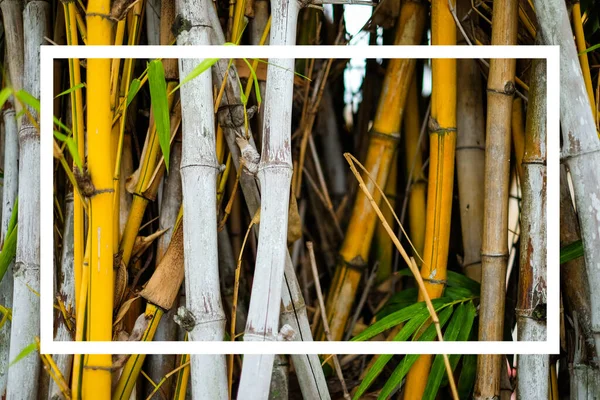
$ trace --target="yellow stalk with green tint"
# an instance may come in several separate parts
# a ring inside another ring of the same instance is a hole
[[[452,207],[456,136],[456,59],[432,59],[432,100],[431,117],[429,122],[430,142],[430,158],[424,250],[421,272],[428,295],[432,299],[441,297],[445,287],[447,260],[448,256]],[[456,26],[446,0],[432,0],[432,45],[456,45]],[[431,355],[421,355],[408,373],[406,383],[406,398],[414,399],[421,398],[424,392],[432,360]],[[424,294],[420,292],[417,300],[424,301]]]
[[[110,341],[112,337],[113,291],[113,197],[112,166],[109,157],[105,156],[111,152],[111,123],[112,115],[110,107],[110,59],[97,59],[89,58],[87,62],[87,136],[89,153],[88,158],[88,168],[96,191],[89,201],[90,232],[91,240],[87,312],[87,339],[91,341]],[[103,355],[88,355],[84,357],[83,376],[83,391],[82,395],[84,399],[109,399],[111,390],[111,354]],[[107,16],[110,12],[110,0],[89,0],[87,11],[88,45],[110,45],[112,41],[112,24]]]
[[[586,49],[586,43],[583,28],[581,10],[579,0],[573,4],[572,13],[574,31],[577,49],[579,53],[579,59],[588,96],[591,108],[595,120],[596,116],[596,109],[594,93],[591,76],[588,58],[588,54],[584,52]]]

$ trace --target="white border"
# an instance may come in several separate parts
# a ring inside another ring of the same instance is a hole
[[[559,46],[369,46],[363,47],[341,46],[181,46],[41,46],[41,170],[41,199],[53,198],[52,110],[53,106],[53,59],[78,58],[265,58],[351,58],[356,57],[388,59],[393,58],[547,58],[547,64],[548,149],[547,156],[547,263],[548,267],[547,286],[547,342],[461,342],[347,342],[246,342],[242,341],[198,342],[53,342],[53,202],[41,201],[41,245],[40,306],[41,328],[41,354],[264,354],[525,354],[559,354],[559,156]]]

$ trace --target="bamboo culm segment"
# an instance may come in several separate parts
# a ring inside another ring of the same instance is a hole
[[[356,196],[349,224],[340,252],[341,263],[337,266],[331,287],[327,297],[326,309],[332,340],[342,340],[363,269],[366,265],[377,218],[367,197],[360,190]],[[399,131],[408,91],[414,74],[415,60],[395,59],[389,62],[383,84],[383,88],[369,141],[368,152],[364,166],[375,178],[379,187],[385,187],[399,136]],[[402,5],[394,44],[403,45],[415,45],[421,43],[426,14],[425,6],[419,2],[407,2]],[[381,200],[381,196],[376,192],[373,197],[378,204]],[[368,185],[369,191],[373,192],[374,186],[369,180]],[[324,332],[321,327],[319,335],[325,340]]]
[[[600,163],[600,148],[594,119],[590,107],[583,76],[579,64],[565,4],[557,0],[534,1],[544,43],[550,45],[561,45],[560,62],[561,76],[560,99],[561,124],[563,139],[563,161],[571,174],[577,210],[590,210],[590,212],[578,212],[584,250],[584,254],[590,290],[590,302],[592,330],[597,349],[600,348],[600,289],[600,270],[599,266],[600,254],[600,216],[598,202],[600,195],[600,172],[597,167]],[[576,107],[569,107],[565,105],[576,105]]]
[[[499,341],[503,340],[506,271],[508,256],[508,208],[511,141],[511,122],[516,64],[515,59],[491,59],[487,90],[488,106],[486,128],[486,139],[484,201],[484,220],[482,250],[482,276],[479,337],[480,341]],[[492,25],[492,45],[515,45],[517,40],[518,0],[502,0],[495,4]],[[477,400],[500,395],[501,363],[502,355],[479,355],[477,366],[477,378],[474,395]]]
[[[531,80],[530,86],[523,165],[523,194],[521,228],[522,226],[519,276],[519,288],[517,309],[518,339],[524,341],[546,341],[546,277],[547,273],[546,262],[546,214],[545,210],[546,198],[546,123],[547,116],[546,97],[546,61],[537,59],[532,61]],[[538,355],[524,354],[518,356],[517,397],[521,399],[547,398],[549,389],[548,385],[550,366],[548,355]]]
[[[456,60],[446,59],[432,59],[432,85],[431,116],[429,121],[430,143],[430,162],[427,195],[427,206],[423,263],[420,273],[425,281],[425,287],[431,299],[440,297],[444,290],[449,244],[454,172],[456,137]],[[432,5],[432,45],[456,45],[456,28],[446,0],[433,0]],[[421,398],[424,392],[432,357],[428,355],[421,355],[407,374],[406,387],[406,398]],[[418,300],[424,301],[423,293],[419,292]]]
[[[40,332],[39,307],[39,298],[34,291],[39,291],[40,239],[39,229],[40,185],[39,165],[40,149],[39,132],[27,115],[22,115],[18,133],[20,153],[19,160],[18,192],[21,196],[18,211],[19,224],[15,262],[14,267],[13,314],[10,343],[9,359],[14,360],[25,347],[33,343]],[[49,31],[49,3],[41,1],[32,1],[27,4],[23,13],[24,55],[23,89],[35,97],[39,99],[39,75],[40,67],[39,48]],[[8,381],[6,398],[12,400],[32,400],[37,398],[40,369],[40,360],[37,352],[32,352],[18,363],[11,366],[8,370]],[[28,109],[35,121],[39,119],[36,110]]]

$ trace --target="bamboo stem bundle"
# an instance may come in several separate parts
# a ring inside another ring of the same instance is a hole
[[[21,108],[21,104],[9,98],[2,113],[5,131],[4,150],[4,174],[2,200],[2,217],[0,229],[0,243],[4,243],[10,218],[18,190],[18,178],[19,172],[18,165],[19,147],[18,128],[19,122],[16,118],[16,114]],[[14,90],[22,89],[23,65],[23,21],[22,16],[23,6],[20,0],[5,1],[0,4],[3,20],[7,53],[11,55],[6,60],[8,78]],[[11,323],[7,322],[0,330],[0,398],[6,393],[8,372]],[[13,305],[13,272],[14,264],[9,265],[4,277],[0,282],[0,305],[10,309]]]
[[[375,229],[376,215],[367,198],[362,192],[358,192],[355,201],[346,234],[340,252],[342,263],[338,264],[327,298],[326,308],[332,340],[341,340],[343,336],[363,270],[367,264],[368,255]],[[371,133],[365,165],[366,169],[374,175],[379,186],[384,187],[388,178],[390,167],[399,137],[399,131],[408,91],[414,75],[415,60],[392,59],[387,67],[382,93]],[[425,6],[416,0],[402,4],[395,41],[395,45],[415,45],[421,42],[425,20]],[[377,203],[381,200],[381,196],[376,192],[374,196]],[[368,181],[369,190],[373,191],[374,185]],[[323,329],[319,335],[324,339]]]
[[[445,287],[447,261],[449,248],[454,172],[456,137],[456,78],[456,60],[448,59],[432,59],[432,85],[431,114],[429,122],[430,138],[430,160],[428,184],[426,222],[423,261],[420,273],[425,281],[425,289],[431,299],[441,297]],[[446,0],[433,0],[432,5],[432,45],[456,45],[456,27]],[[432,355],[421,355],[407,374],[406,387],[406,398],[421,398],[424,392],[432,359]],[[418,301],[424,300],[424,294],[419,290]]]
[[[517,309],[518,339],[522,341],[546,341],[546,321],[545,317],[546,299],[546,211],[546,121],[547,117],[546,96],[546,61],[542,60],[533,60],[531,73],[532,81],[530,86],[523,165],[523,180],[522,184],[523,196],[521,225],[522,229],[520,259],[518,304]],[[548,355],[532,355],[523,354],[518,356],[517,397],[523,399],[546,398],[549,392],[548,382],[550,368]]]
[[[258,168],[258,175],[262,197],[260,212],[261,220],[255,270],[244,341],[277,341],[285,263],[289,254],[287,250],[287,235],[289,200],[292,171],[291,142],[291,126],[294,74],[294,59],[276,59],[269,59],[265,100],[265,112],[261,156]],[[248,355],[244,358],[238,394],[238,399],[264,399],[268,396],[274,360],[274,355]],[[299,3],[282,0],[272,0],[272,23],[270,39],[270,45],[293,45],[295,41]]]
[[[89,200],[89,217],[91,242],[87,303],[87,341],[108,341],[112,339],[113,288],[113,258],[114,252],[113,233],[113,199],[114,195],[111,157],[105,156],[111,153],[111,128],[112,113],[110,107],[110,59],[89,59],[87,63],[87,144],[90,151],[88,155],[88,167],[96,193]],[[84,357],[82,398],[93,398],[110,399],[112,355],[88,355]],[[89,0],[87,11],[88,45],[107,45],[111,43],[111,22],[107,16],[110,12],[110,0]]]
[[[480,341],[499,341],[503,339],[506,277],[508,254],[508,210],[511,140],[511,122],[516,64],[515,59],[491,59],[487,90],[488,95],[486,135],[484,213],[483,237],[481,254],[482,260],[482,277],[479,337]],[[495,4],[492,25],[492,45],[513,45],[517,43],[518,1],[512,0],[503,0]],[[477,400],[500,395],[501,355],[479,355],[477,367],[477,380],[474,396]]]
[[[463,271],[469,277],[477,281],[481,281],[481,246],[483,223],[483,198],[485,155],[485,121],[483,109],[481,76],[476,60],[468,59],[458,59],[457,64],[457,86],[462,89],[457,94],[457,129],[456,162],[464,256],[463,261]]]
[[[217,233],[216,192],[219,167],[216,155],[215,130],[212,91],[212,76],[208,73],[204,73],[181,87],[182,123],[182,149],[181,172],[183,195],[184,218],[185,289],[187,311],[194,317],[195,325],[189,332],[189,340],[223,340],[225,335],[225,316],[221,300],[219,281]],[[191,355],[192,392],[194,398],[226,399],[228,392],[226,361],[224,355]],[[211,1],[201,0],[178,0],[177,5],[179,12],[191,19],[191,30],[180,33],[177,39],[178,45],[203,45],[210,44],[208,10],[213,7]],[[179,76],[187,76],[202,59],[179,59]],[[199,223],[204,229],[195,229]]]
[[[596,349],[600,348],[600,270],[597,266],[600,258],[600,215],[597,211],[600,194],[600,173],[597,168],[600,163],[600,144],[598,140],[596,128],[586,92],[584,80],[577,58],[577,53],[570,28],[566,6],[557,0],[542,1],[535,0],[536,12],[541,29],[542,37],[545,44],[561,46],[560,56],[561,80],[560,94],[561,110],[561,123],[563,139],[563,161],[570,173],[572,178],[577,210],[582,210],[578,214],[581,231],[590,292],[591,326],[596,344]],[[578,105],[570,108],[569,105]]]
[[[34,342],[40,331],[39,298],[34,291],[39,291],[40,240],[39,221],[40,193],[40,177],[39,172],[40,140],[38,130],[27,114],[21,117],[18,135],[19,139],[19,163],[18,190],[20,201],[18,208],[19,227],[17,241],[16,257],[14,267],[13,314],[11,330],[9,359],[14,360],[24,348]],[[39,98],[40,88],[39,76],[40,66],[39,48],[49,31],[49,4],[44,1],[31,1],[26,6],[23,13],[24,53],[23,88],[35,98]],[[38,355],[34,352],[9,368],[6,398],[10,400],[22,399],[27,400],[37,399],[40,362]],[[36,110],[28,109],[35,120],[38,116]]]

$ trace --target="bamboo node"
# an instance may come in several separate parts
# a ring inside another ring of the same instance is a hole
[[[502,90],[490,88],[487,88],[487,92],[490,93],[509,96],[510,97],[514,96],[516,89],[514,82],[510,81],[508,81]]]
[[[386,140],[388,140],[396,143],[399,142],[399,141],[401,137],[400,132],[389,132],[389,133],[378,131],[373,128],[369,131],[369,135],[373,136]]]
[[[340,254],[339,259],[339,261],[346,266],[352,269],[354,269],[360,271],[364,270],[367,266],[367,264],[363,258],[359,255],[348,261],[342,256]]]
[[[173,317],[176,324],[177,324],[187,332],[191,332],[196,325],[196,321],[194,316],[191,311],[189,311],[185,306],[180,306],[177,311],[177,314]]]
[[[191,21],[187,20],[183,16],[179,14],[175,18],[173,23],[171,27],[171,33],[176,37],[181,33],[185,31],[189,31],[192,27]]]
[[[292,341],[295,339],[296,333],[294,329],[288,324],[284,324],[281,328],[279,333],[277,336],[277,340],[280,341]]]
[[[430,116],[428,120],[428,129],[430,134],[437,134],[439,135],[447,133],[455,132],[457,131],[456,127],[441,127],[439,123],[436,118]]]

